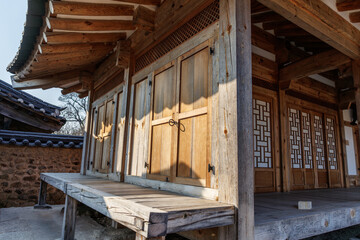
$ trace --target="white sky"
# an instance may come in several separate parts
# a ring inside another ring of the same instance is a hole
[[[9,83],[11,83],[10,76],[12,75],[5,70],[16,54],[22,38],[22,34],[26,17],[27,7],[27,0],[0,0],[0,79]],[[47,90],[38,89],[32,90],[25,91],[43,100],[56,105],[60,105],[62,103],[58,101],[58,98],[61,94],[59,89],[51,89]]]

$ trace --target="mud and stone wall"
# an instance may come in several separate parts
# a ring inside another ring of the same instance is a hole
[[[10,145],[0,145],[0,207],[10,207],[31,206],[37,203],[40,181],[40,173],[47,172],[80,172],[82,148],[65,148],[43,147],[12,146]],[[64,194],[60,191],[49,185],[48,186],[47,204],[64,204]]]

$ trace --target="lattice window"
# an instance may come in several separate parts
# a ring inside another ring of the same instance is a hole
[[[324,143],[323,124],[323,118],[317,115],[314,115],[314,126],[315,138],[314,145],[316,152],[316,159],[317,168],[320,169],[326,169],[325,156]]]
[[[310,114],[306,112],[302,112],[302,138],[303,148],[303,152],[305,163],[305,168],[308,169],[312,169],[313,167],[312,147],[311,127],[311,118]]]
[[[329,165],[331,170],[335,170],[338,169],[337,159],[336,144],[335,124],[335,120],[332,118],[327,117],[326,120],[326,133],[327,137],[328,155],[328,159]]]
[[[290,145],[290,150],[291,164],[292,168],[302,168],[302,155],[301,150],[302,152],[301,141],[301,130],[300,115],[300,111],[296,109],[290,108],[288,110],[289,121],[290,137],[289,135]]]
[[[148,51],[136,59],[135,68],[136,72],[142,69],[155,61],[181,44],[195,35],[215,22],[219,19],[219,0],[215,0],[215,1],[190,20],[175,31]]]
[[[271,117],[271,103],[269,102],[257,99],[253,99],[253,117],[254,151],[254,161],[255,167],[260,168],[272,168],[272,140]]]

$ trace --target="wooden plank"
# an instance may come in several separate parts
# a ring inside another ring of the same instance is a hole
[[[339,12],[340,11],[348,11],[358,9],[360,9],[360,2],[357,0],[337,0],[336,2],[336,6]]]
[[[135,30],[135,26],[134,26],[132,21],[124,20],[98,20],[90,19],[86,20],[81,19],[53,18],[48,18],[47,20],[49,23],[49,29],[56,30],[79,31],[116,31]]]
[[[77,201],[71,197],[67,195],[66,194],[65,205],[64,215],[63,222],[62,231],[62,235],[61,239],[66,240],[71,240],[75,239],[75,229],[76,221]]]
[[[231,0],[227,1],[220,1],[220,24],[219,37],[220,41],[219,54],[219,76],[220,80],[219,91],[219,98],[220,118],[219,125],[223,127],[219,131],[219,145],[221,146],[219,154],[221,161],[219,165],[219,201],[225,202],[233,204],[238,208],[236,224],[219,230],[219,239],[254,239],[254,184],[253,161],[252,104],[251,41],[251,18],[250,16],[251,6],[251,1],[240,1]]]
[[[312,56],[311,56],[288,65],[280,69],[279,76],[279,84],[282,89],[286,89],[290,87],[291,81],[299,79],[306,77],[310,75],[319,73],[335,69],[339,66],[350,62],[351,60],[350,58],[341,53],[336,50],[331,50]]]
[[[81,2],[59,1],[50,1],[52,8],[52,14],[76,15],[81,16],[132,16],[135,8],[131,5],[119,4],[113,4],[91,3]]]
[[[120,40],[125,40],[126,38],[126,33],[67,33],[51,32],[47,32],[45,33],[46,37],[46,43],[50,44],[79,43],[105,43],[116,42]]]
[[[286,0],[260,0],[258,1],[303,29],[327,43],[344,54],[354,59],[360,58],[360,49],[359,47],[360,31],[320,0],[295,0],[290,2]]]
[[[108,43],[108,44],[99,43],[89,44],[85,44],[79,43],[81,44],[70,44],[46,45],[42,45],[42,54],[48,54],[46,53],[56,54],[65,53],[84,52],[90,52],[88,51],[94,50],[111,51],[115,46],[115,44]]]

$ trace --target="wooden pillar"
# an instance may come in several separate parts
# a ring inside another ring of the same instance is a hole
[[[233,226],[224,227],[219,229],[219,239],[232,239],[250,240],[254,239],[254,178],[253,155],[252,99],[252,72],[251,49],[251,33],[250,0],[220,0],[219,43],[219,126],[219,143],[220,147],[219,154],[221,161],[219,165],[219,201],[234,204],[237,210],[236,222]]]
[[[76,200],[71,197],[67,195],[66,194],[65,207],[63,221],[62,231],[62,235],[61,239],[64,240],[74,240],[75,238],[75,232],[76,216],[77,204],[77,200]]]
[[[46,204],[47,187],[47,183],[46,182],[41,180],[40,184],[40,188],[38,202],[39,203],[34,206],[35,209],[50,209],[51,207],[51,206]]]
[[[357,61],[353,61],[352,65],[353,77],[354,87],[356,88],[355,95],[356,106],[357,114],[358,125],[360,129],[360,60]]]
[[[136,233],[136,238],[134,239],[139,240],[165,240],[165,236],[161,237],[149,238],[147,238],[143,236],[138,233]]]

